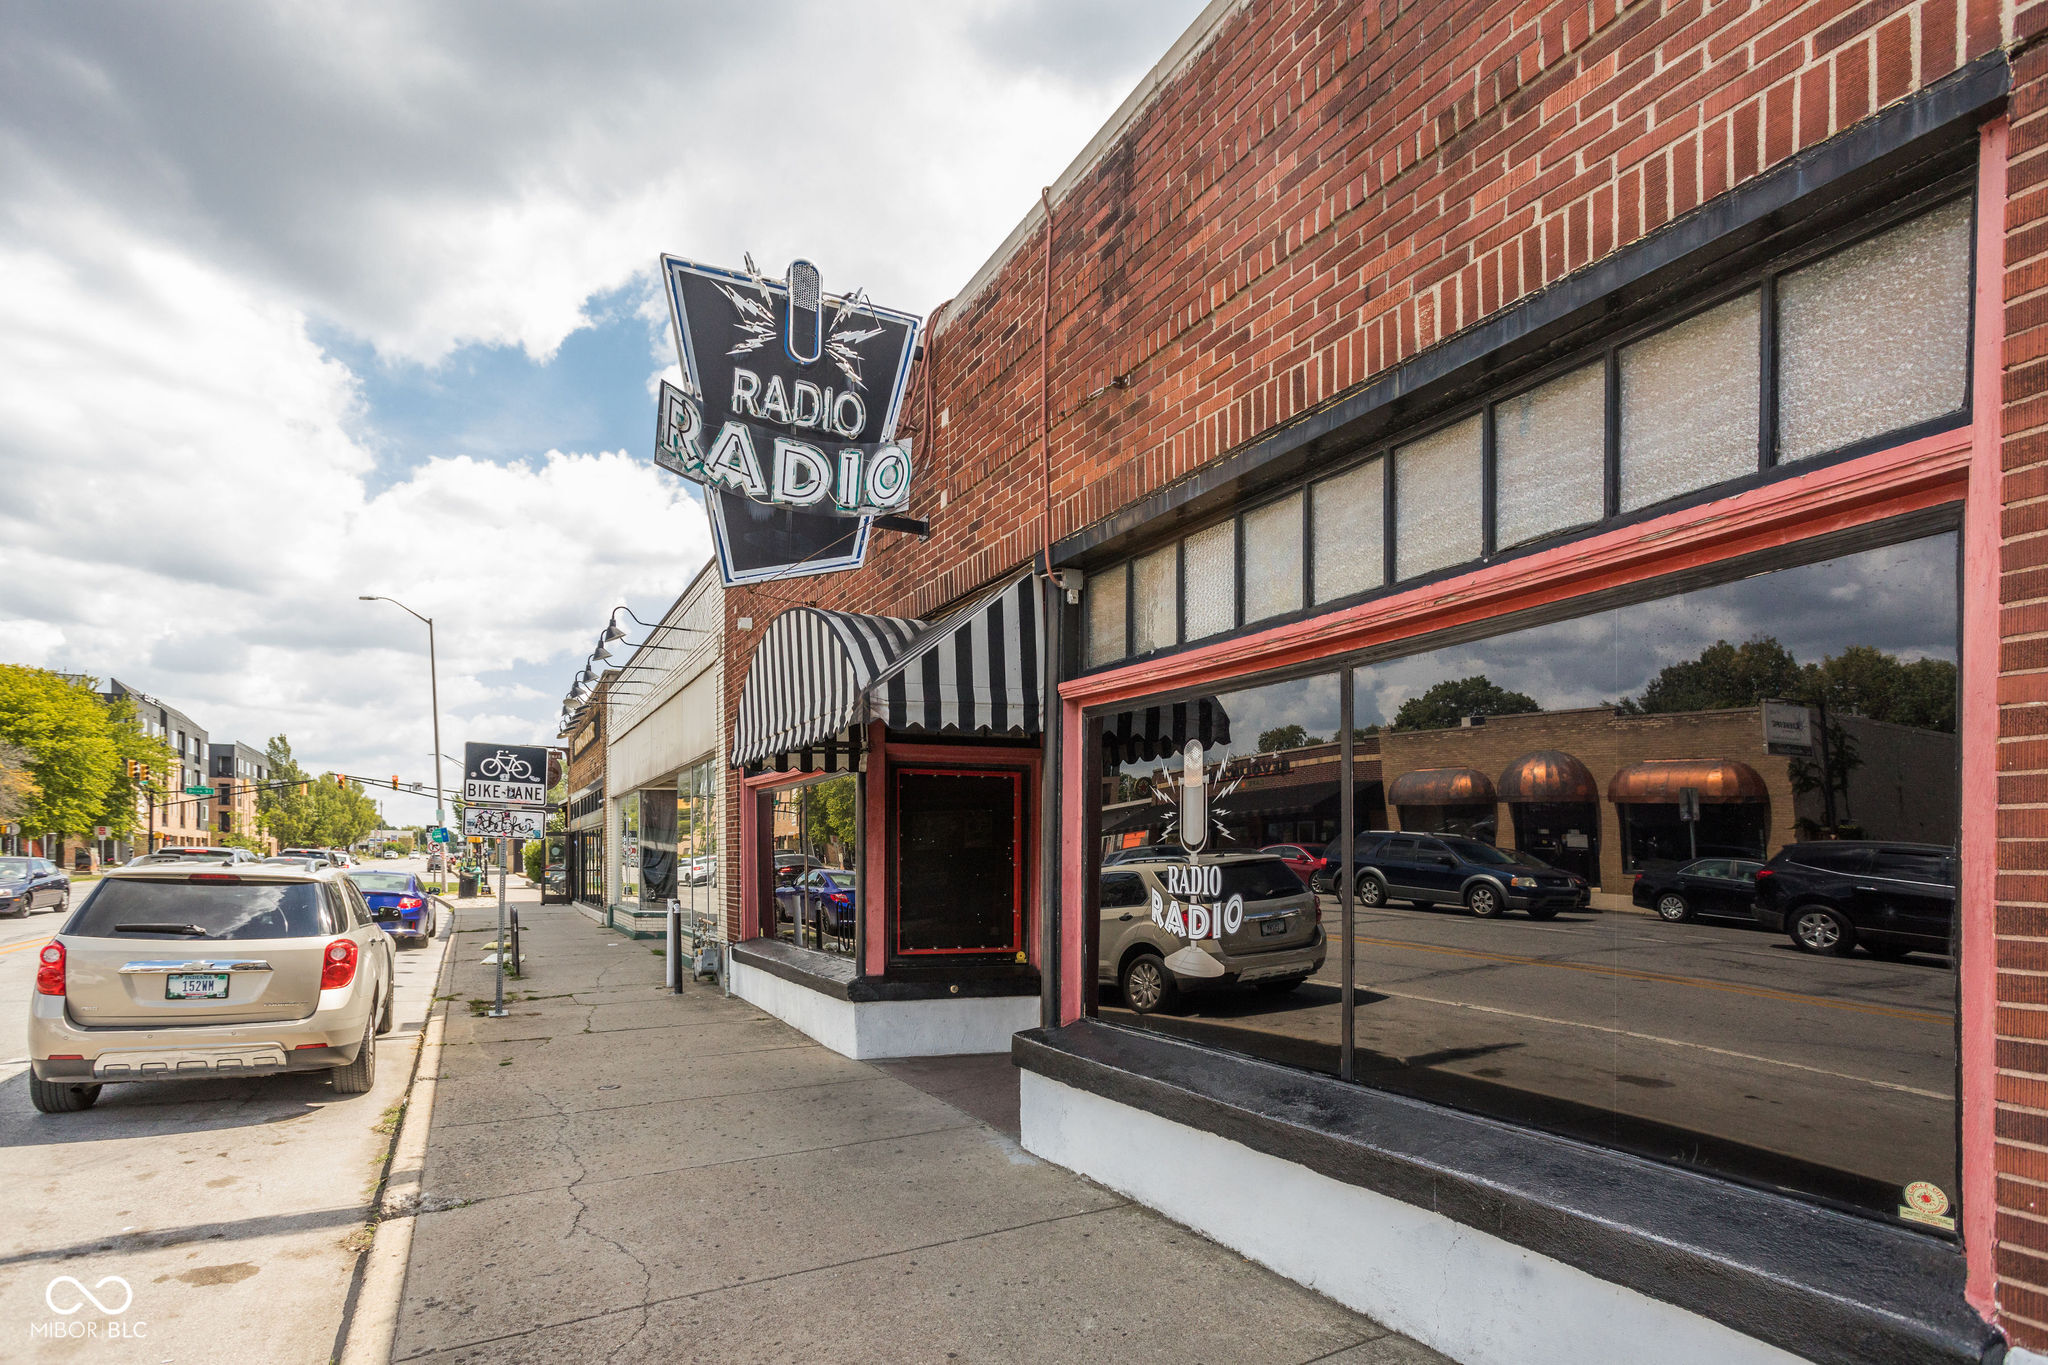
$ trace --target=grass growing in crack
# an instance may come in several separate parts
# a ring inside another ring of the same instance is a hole
[[[373,1131],[386,1136],[395,1134],[400,1127],[407,1105],[407,1101],[401,1100],[386,1109],[377,1124],[373,1126]]]
[[[352,1254],[359,1254],[368,1250],[374,1241],[375,1226],[372,1221],[353,1230],[341,1240],[341,1245],[344,1250]]]

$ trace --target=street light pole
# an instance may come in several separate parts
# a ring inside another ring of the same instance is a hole
[[[433,619],[419,614],[395,599],[377,595],[359,595],[359,600],[371,601],[382,600],[398,606],[427,626],[429,641],[430,671],[430,692],[436,777],[436,827],[445,826],[444,786],[439,731],[437,668]]]

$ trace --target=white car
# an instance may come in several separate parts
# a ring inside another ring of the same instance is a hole
[[[104,1084],[328,1071],[339,1093],[366,1093],[374,1083],[376,1036],[392,1028],[395,949],[356,887],[340,872],[282,866],[189,864],[127,866],[104,875],[39,955],[28,1029],[31,1101],[43,1113],[74,1112],[94,1104]]]

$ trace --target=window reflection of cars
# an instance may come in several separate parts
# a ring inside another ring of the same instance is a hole
[[[1837,841],[1787,845],[1757,873],[1757,920],[1768,929],[1785,931],[1802,951],[1840,957],[1859,945],[1873,956],[1894,960],[1916,950],[1950,955],[1956,903],[1956,862],[1951,850],[1943,846],[1872,841]]]
[[[1357,905],[1376,909],[1400,900],[1419,906],[1462,905],[1476,917],[1491,918],[1510,910],[1520,910],[1535,919],[1551,919],[1562,910],[1582,908],[1590,903],[1590,887],[1585,879],[1544,863],[1530,855],[1499,850],[1481,841],[1461,836],[1392,831],[1364,831],[1354,837],[1354,869]],[[1335,841],[1325,852],[1343,876],[1341,844]]]
[[[1238,928],[1194,944],[1152,921],[1151,898],[1186,900],[1169,891],[1168,870],[1186,866],[1186,859],[1132,861],[1105,866],[1100,873],[1098,980],[1118,985],[1129,1008],[1138,1013],[1172,1009],[1183,992],[1244,985],[1275,993],[1296,988],[1322,967],[1328,949],[1315,899],[1280,858],[1247,852],[1202,861],[1220,869],[1220,892],[1202,899],[1219,907],[1234,895],[1243,897],[1244,915]]]
[[[1296,844],[1276,844],[1265,846],[1261,851],[1279,858],[1292,870],[1305,886],[1314,890],[1327,865],[1327,859],[1320,854]]]
[[[819,868],[776,888],[776,893],[781,919],[792,923],[814,920],[828,933],[837,936],[850,936],[853,931],[856,904],[857,874],[851,870]],[[809,912],[799,915],[807,900]]]
[[[1633,905],[1653,910],[1664,920],[1675,923],[1691,920],[1697,915],[1726,916],[1753,922],[1757,872],[1765,865],[1758,860],[1734,858],[1701,858],[1690,862],[1655,864],[1636,873],[1631,895]]]

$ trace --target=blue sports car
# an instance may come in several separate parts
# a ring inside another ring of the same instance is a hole
[[[388,871],[351,871],[347,875],[363,895],[377,923],[395,938],[410,938],[423,945],[434,933],[435,919],[431,898],[414,874]]]

